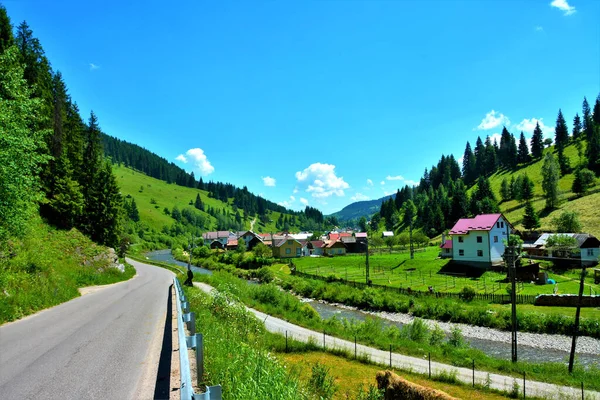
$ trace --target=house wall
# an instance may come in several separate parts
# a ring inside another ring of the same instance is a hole
[[[593,250],[593,255],[588,255],[588,249],[586,248],[582,248],[581,251],[581,259],[584,261],[598,261],[598,258],[600,254],[600,249],[598,248],[591,248],[592,252]]]
[[[340,247],[326,248],[325,249],[325,254],[330,255],[345,255],[346,253],[346,248],[341,246]]]
[[[453,245],[453,254],[452,258],[456,261],[483,262],[490,263],[490,241],[488,231],[470,231],[467,235],[452,235]],[[477,236],[482,236],[482,243],[477,242]],[[460,257],[460,249],[464,249],[464,255]],[[463,236],[463,243],[459,243],[458,238]],[[482,256],[478,256],[477,250],[482,250]]]
[[[500,217],[497,222],[494,226],[489,232],[490,256],[489,262],[490,261],[494,263],[503,261],[502,256],[504,254],[505,248],[503,240],[507,240],[507,224],[503,217]],[[497,242],[495,242],[494,237],[497,237]],[[499,221],[501,223],[499,228],[498,225]]]
[[[289,258],[300,257],[302,253],[301,252],[302,247],[300,243],[294,240],[287,240],[285,243],[278,247],[275,247],[273,250],[274,257],[285,258]],[[289,249],[289,252],[286,250]]]

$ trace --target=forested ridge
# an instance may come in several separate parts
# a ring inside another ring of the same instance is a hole
[[[397,191],[395,197],[382,201],[379,211],[370,218],[370,229],[377,230],[382,224],[387,229],[404,229],[411,223],[432,238],[452,226],[458,219],[484,213],[500,212],[500,203],[515,200],[523,206],[523,229],[535,229],[540,227],[539,211],[548,213],[557,208],[562,200],[558,180],[567,175],[573,175],[572,185],[568,189],[577,196],[584,196],[595,186],[600,172],[600,94],[592,110],[586,98],[582,101],[582,115],[576,114],[573,118],[573,124],[570,130],[560,109],[557,116],[554,137],[546,137],[537,122],[529,146],[522,130],[518,139],[503,126],[499,144],[488,136],[483,140],[478,136],[473,149],[467,141],[461,166],[453,155],[442,155],[438,163],[425,171],[418,185],[413,187],[407,185]],[[535,210],[531,203],[536,189],[532,177],[519,171],[537,162],[542,163],[540,180],[544,203],[543,210]],[[497,195],[490,184],[490,176],[505,173],[511,178],[504,177]],[[576,156],[569,157],[567,148],[576,148]],[[355,224],[366,226],[366,218],[362,219]]]

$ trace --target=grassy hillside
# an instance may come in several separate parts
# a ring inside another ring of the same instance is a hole
[[[105,256],[106,248],[95,244],[76,229],[67,231],[54,229],[36,217],[22,239],[12,239],[5,243],[0,244],[0,324],[14,320],[79,296],[78,288],[87,286],[107,284],[131,278],[135,273],[134,267],[127,267],[122,274],[117,268],[108,268],[109,262]]]
[[[170,226],[176,221],[164,212],[165,207],[171,211],[175,205],[180,209],[191,208],[205,216],[207,223],[204,230],[216,229],[216,219],[205,212],[197,211],[190,202],[194,202],[198,193],[206,209],[210,207],[225,210],[235,215],[232,205],[210,197],[206,191],[172,184],[150,177],[127,167],[115,165],[113,171],[121,188],[121,193],[125,196],[130,195],[135,199],[140,215],[140,220],[150,228],[158,232],[162,230],[163,226]],[[257,220],[254,226],[254,232],[278,232],[275,223],[280,214],[279,212],[269,212],[270,222],[263,224]],[[242,216],[245,229],[249,229],[253,218],[243,216],[243,210],[238,210]]]
[[[528,164],[515,171],[499,171],[490,177],[490,184],[498,199],[500,199],[500,187],[503,179],[511,180],[512,176],[516,177],[522,174],[527,174],[535,184],[533,204],[541,219],[541,230],[552,230],[551,220],[564,210],[575,211],[579,214],[582,225],[583,231],[600,237],[600,214],[597,207],[600,203],[600,193],[594,193],[600,191],[600,180],[596,180],[596,185],[591,188],[589,196],[578,197],[570,190],[574,179],[573,173],[562,176],[559,181],[560,197],[561,203],[558,209],[549,213],[544,210],[545,202],[543,198],[542,179],[542,173],[543,159]],[[525,204],[514,200],[500,203],[500,209],[517,229],[523,229],[521,222],[523,217]],[[565,148],[565,154],[569,159],[573,169],[579,162],[577,147],[573,144]],[[554,147],[550,147],[545,151],[554,151]]]

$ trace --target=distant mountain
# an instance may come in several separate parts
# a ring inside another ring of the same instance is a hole
[[[351,219],[358,219],[363,216],[369,219],[369,217],[380,210],[381,205],[382,201],[387,200],[390,198],[394,198],[396,194],[392,194],[375,200],[361,201],[355,202],[348,205],[341,210],[330,215],[337,218],[339,222],[347,221]]]

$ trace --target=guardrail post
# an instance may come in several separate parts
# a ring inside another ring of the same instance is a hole
[[[196,336],[196,354],[197,376],[197,381],[199,385],[202,381],[204,373],[204,363],[203,340],[203,335],[199,332]],[[219,395],[218,399],[222,398]],[[220,391],[220,385],[219,388]]]
[[[193,312],[188,312],[190,313],[183,314],[183,321],[187,323],[187,327],[190,332],[191,335],[194,335],[196,332],[196,328],[195,313]]]

